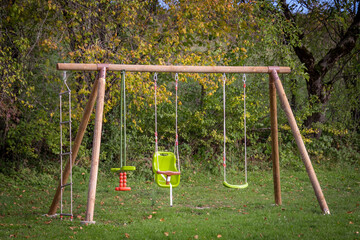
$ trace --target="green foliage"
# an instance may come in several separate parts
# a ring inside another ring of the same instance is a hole
[[[359,90],[358,77],[359,63],[356,59],[346,60],[337,67],[344,66],[344,77],[334,85],[332,99],[328,105],[327,123],[316,127],[323,130],[324,137],[313,140],[314,129],[302,128],[305,119],[323,107],[316,98],[309,98],[307,84],[309,76],[304,73],[304,67],[295,56],[292,46],[300,46],[299,34],[307,24],[294,25],[284,19],[279,5],[275,5],[268,1],[234,3],[228,0],[212,1],[166,1],[161,5],[156,1],[74,1],[37,1],[15,1],[1,3],[2,23],[0,27],[0,95],[0,133],[1,171],[40,166],[40,162],[57,163],[60,150],[58,94],[64,87],[60,75],[55,69],[56,62],[191,65],[285,65],[293,68],[289,76],[280,75],[311,156],[320,162],[335,162],[343,156],[351,164],[356,164],[358,157],[359,121]],[[220,174],[222,154],[222,91],[220,74],[179,74],[179,134],[181,163],[190,168]],[[129,165],[135,165],[147,180],[151,178],[151,159],[154,149],[154,94],[153,73],[126,73],[127,111],[127,160]],[[247,136],[249,168],[271,168],[270,153],[270,127],[268,100],[268,80],[266,75],[247,75]],[[238,171],[243,170],[244,150],[244,139],[242,75],[227,74],[227,144],[229,168]],[[110,168],[119,165],[119,134],[120,72],[108,72],[107,77],[100,168],[106,171]],[[160,149],[173,151],[175,133],[174,74],[159,74],[158,106]],[[73,139],[76,134],[92,85],[97,74],[93,72],[68,72],[68,83],[72,91],[72,101]],[[286,166],[299,168],[301,164],[285,115],[279,110],[278,122],[280,127],[281,161]],[[92,148],[93,114],[77,158],[77,166],[89,167]],[[335,12],[330,16],[329,21],[338,21],[345,27],[349,25],[350,19],[346,12]],[[303,19],[314,16],[312,12]],[[64,137],[70,133],[65,130]]]

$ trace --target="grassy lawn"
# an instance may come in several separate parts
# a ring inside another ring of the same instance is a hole
[[[315,169],[331,212],[331,216],[322,214],[305,171],[282,170],[281,175],[283,206],[274,206],[272,171],[253,171],[249,173],[249,188],[242,190],[228,189],[222,186],[222,177],[184,171],[180,186],[174,190],[174,207],[169,207],[169,189],[162,189],[150,181],[136,179],[134,175],[129,177],[128,185],[132,187],[132,192],[118,192],[114,191],[118,178],[109,174],[99,174],[94,220],[97,224],[85,226],[79,223],[85,215],[88,179],[88,173],[83,174],[74,170],[74,221],[45,217],[53,197],[56,180],[50,176],[40,176],[34,177],[22,175],[12,178],[1,175],[0,192],[0,239],[13,238],[60,239],[168,239],[292,239],[296,238],[311,239],[360,239],[360,178],[359,169],[343,167],[334,169]],[[243,179],[242,175],[236,176],[232,175],[228,182],[236,184],[240,183],[236,178]]]

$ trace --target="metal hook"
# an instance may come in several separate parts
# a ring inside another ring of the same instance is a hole
[[[69,92],[70,92],[70,89],[67,83],[67,78],[66,71],[64,71],[63,74],[63,80],[66,87]]]

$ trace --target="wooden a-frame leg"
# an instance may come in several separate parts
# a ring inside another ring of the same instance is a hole
[[[96,223],[93,221],[94,211],[96,192],[98,170],[100,151],[101,139],[103,116],[104,103],[105,89],[105,80],[106,68],[104,67],[100,69],[97,103],[96,107],[95,120],[94,133],[92,154],[90,175],[89,184],[87,205],[87,209],[85,219],[82,223]]]
[[[304,143],[300,132],[290,106],[283,87],[281,82],[275,69],[270,69],[270,74],[275,84],[276,89],[283,109],[285,113],[292,131],[294,137],[301,155],[302,160],[304,164],[310,180],[316,196],[320,206],[324,214],[330,214],[328,206],[319,183],[313,167],[309,156]]]
[[[272,77],[270,75],[269,77],[269,87],[270,105],[270,109],[271,131],[271,138],[272,152],[271,157],[273,165],[273,178],[274,186],[275,204],[277,205],[281,205],[282,203],[281,195],[280,172],[279,157],[278,134],[277,111],[276,90],[274,82]]]

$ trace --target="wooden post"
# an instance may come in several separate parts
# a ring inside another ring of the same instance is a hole
[[[321,188],[314,170],[310,159],[307,151],[304,144],[302,137],[297,125],[289,103],[287,98],[283,87],[281,82],[275,69],[269,69],[272,78],[275,84],[279,97],[282,107],[284,110],[286,115],[293,134],[299,150],[301,155],[302,160],[304,164],[310,180],[316,196],[320,206],[324,214],[330,214],[330,212]]]
[[[96,110],[94,131],[93,144],[92,154],[90,175],[88,192],[87,209],[85,219],[82,223],[88,223],[92,224],[96,222],[93,220],[96,191],[97,180],[99,160],[101,139],[102,128],[103,114],[104,105],[105,85],[105,81],[106,67],[102,67],[100,71],[99,77],[99,81],[97,103]]]
[[[272,152],[271,157],[273,165],[273,176],[274,188],[275,204],[277,205],[281,205],[282,203],[281,195],[280,174],[279,156],[278,137],[278,132],[277,113],[277,109],[276,90],[275,86],[274,81],[270,75],[269,77],[269,88],[270,104],[270,108],[271,130],[271,136]]]
[[[93,85],[91,93],[83,114],[82,118],[72,149],[72,163],[71,165],[74,166],[75,161],[86,129],[91,115],[92,109],[93,109],[97,94],[98,84],[98,80],[97,78]],[[62,188],[61,187],[61,181],[59,181],[59,185],[58,186],[48,213],[49,216],[54,216],[56,213],[57,208],[60,200]],[[63,172],[63,184],[66,184],[70,174],[70,165],[70,161],[68,161]]]

